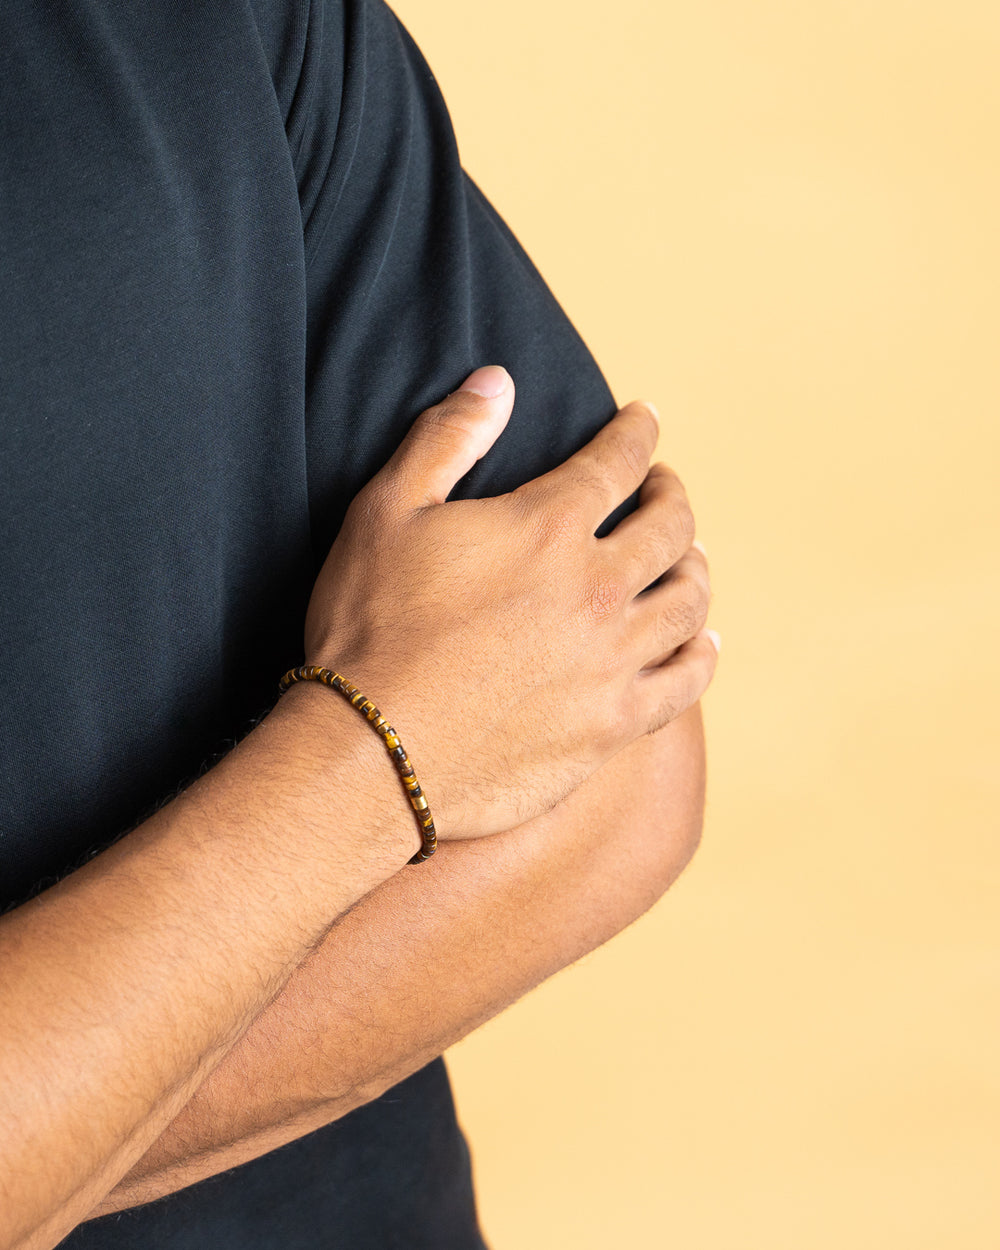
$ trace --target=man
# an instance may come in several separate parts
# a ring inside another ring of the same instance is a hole
[[[447,117],[427,67],[387,8],[372,2],[131,5],[35,1],[5,8],[0,46],[5,272],[1,358],[4,404],[3,888],[0,1089],[0,1246],[72,1246],[480,1246],[467,1163],[439,1054],[449,1043],[643,912],[684,866],[700,832],[704,758],[696,700],[711,675],[715,650],[702,633],[708,585],[680,483],[665,469],[646,473],[656,425],[638,404],[619,414],[596,367],[514,239],[461,171]],[[379,741],[339,695],[303,683],[273,707],[277,675],[301,659],[304,617],[307,662],[338,668],[387,711],[412,757],[445,843],[430,862],[405,868],[419,834]]]

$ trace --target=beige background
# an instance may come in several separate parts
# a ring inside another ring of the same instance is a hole
[[[504,1],[398,0],[396,7],[434,66],[451,108],[466,164],[521,238],[605,368],[618,398],[654,397],[666,416],[660,452],[686,480],[712,566],[723,657],[706,705],[711,778],[704,844],[692,866],[660,906],[608,947],[548,984],[451,1053],[461,1115],[472,1141],[485,1228],[495,1250],[677,1247],[694,1250],[996,1250],[1000,1245],[1000,942],[997,919],[1000,599],[996,573],[1000,293],[1000,7],[995,0],[753,0]]]

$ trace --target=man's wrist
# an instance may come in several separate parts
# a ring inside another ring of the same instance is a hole
[[[420,830],[400,781],[382,742],[365,717],[337,692],[315,682],[300,682],[283,694],[265,722],[289,736],[298,766],[321,784],[330,827],[325,831],[332,845],[341,845],[345,859],[370,859],[374,875],[371,889],[404,866],[421,847]]]

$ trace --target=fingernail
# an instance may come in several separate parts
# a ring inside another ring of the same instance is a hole
[[[641,403],[650,413],[654,418],[659,426],[661,423],[661,419],[659,411],[655,404],[648,400],[642,400]]]
[[[701,553],[707,557],[707,553],[705,548],[701,542],[697,539],[692,541],[692,547],[698,549]]]
[[[712,629],[705,629],[703,632],[709,637],[715,648],[717,653],[719,653],[721,649],[721,639],[719,633]]]
[[[493,398],[502,394],[507,388],[510,383],[509,374],[501,366],[492,365],[479,368],[472,373],[461,386],[458,390],[475,393],[485,398]]]

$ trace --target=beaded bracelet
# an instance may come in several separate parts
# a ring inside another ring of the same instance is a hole
[[[338,691],[360,712],[364,715],[381,737],[398,772],[419,824],[422,840],[422,847],[408,862],[412,864],[427,860],[435,852],[437,843],[436,832],[430,809],[397,733],[382,715],[378,708],[341,674],[327,668],[307,665],[288,670],[279,681],[279,690],[281,694],[300,681],[315,680]]]

